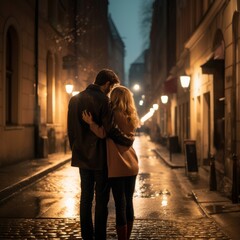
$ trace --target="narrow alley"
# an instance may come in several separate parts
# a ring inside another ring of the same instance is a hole
[[[182,176],[184,175],[185,168],[172,169],[167,166],[156,154],[153,150],[157,147],[146,134],[136,137],[134,145],[139,158],[140,169],[137,181],[134,197],[135,221],[131,239],[230,239],[213,219],[208,218],[201,210],[193,198],[191,192]],[[61,167],[25,188],[3,202],[0,206],[0,239],[81,239],[79,223],[79,200],[80,194],[78,169],[71,167],[69,162]],[[116,239],[115,226],[115,217],[113,201],[112,198],[109,204],[108,239]]]

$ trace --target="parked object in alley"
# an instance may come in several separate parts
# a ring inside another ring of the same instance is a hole
[[[210,186],[209,184],[210,188],[210,191],[216,191],[217,189],[216,171],[215,166],[215,158],[212,154],[210,157]]]
[[[189,140],[189,139],[184,141],[185,147],[185,157],[186,169],[187,173],[192,172],[198,172],[198,166],[196,150],[196,141],[194,140]]]
[[[233,172],[232,189],[232,203],[239,203],[239,194],[238,177],[238,169],[237,158],[236,154],[233,154],[232,161],[233,159]]]

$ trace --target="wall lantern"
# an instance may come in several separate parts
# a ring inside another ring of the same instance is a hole
[[[65,87],[67,93],[70,94],[72,93],[73,89],[73,85],[71,84],[66,84]]]
[[[161,97],[161,101],[164,105],[165,104],[168,102],[168,96],[166,95],[162,95]]]
[[[190,81],[190,76],[184,75],[182,76],[180,76],[180,78],[181,86],[185,89],[187,89],[189,87]]]

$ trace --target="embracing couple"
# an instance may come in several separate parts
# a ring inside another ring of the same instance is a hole
[[[72,166],[79,167],[81,187],[80,210],[80,215],[81,235],[84,240],[102,240],[106,239],[106,232],[108,212],[108,205],[111,188],[115,204],[116,222],[116,228],[118,239],[125,240],[130,238],[134,220],[133,197],[135,186],[136,177],[138,173],[138,158],[132,146],[134,139],[135,130],[139,127],[139,121],[132,94],[128,88],[121,86],[118,76],[111,69],[103,69],[97,75],[93,84],[90,84],[85,90],[74,96],[70,100],[68,108],[68,134],[70,145],[72,152]],[[93,225],[92,213],[93,201],[95,198],[95,210],[94,223]]]

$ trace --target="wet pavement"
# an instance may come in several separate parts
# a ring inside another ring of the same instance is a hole
[[[177,221],[179,220],[174,221],[168,220],[136,219],[134,223],[131,239],[150,239],[154,240],[159,239],[166,239],[170,240],[175,239],[177,240],[184,239],[204,240],[209,239],[229,239],[219,228],[219,226],[213,221],[204,217],[197,220]],[[82,239],[79,230],[80,226],[79,219],[71,218],[43,219],[21,219],[17,218],[15,219],[7,219],[1,220],[0,233],[1,231],[1,239]],[[107,239],[117,239],[115,231],[115,224],[113,220],[109,220],[107,229],[108,233]]]
[[[176,169],[170,168],[165,163],[153,149],[156,149],[156,144],[150,141],[148,136],[141,136],[136,138],[134,145],[139,157],[139,161],[140,169],[136,184],[136,190],[134,196],[135,221],[131,239],[230,239],[226,233],[217,222],[203,211],[196,202],[192,193],[192,186],[185,174],[181,157],[174,156],[172,160],[174,162],[180,161]],[[8,198],[5,190],[6,183],[2,183],[1,199],[6,199],[0,203],[0,239],[81,239],[79,223],[79,202],[80,194],[78,169],[70,166],[69,159],[69,155],[61,155],[62,161],[49,159],[45,166],[52,167],[47,176],[34,181],[27,187],[23,184],[24,188],[20,191]],[[115,220],[114,205],[112,197],[109,204],[108,239],[117,239],[115,231]],[[0,179],[6,182],[6,176],[3,178],[4,169],[0,169]],[[160,153],[167,154],[166,150],[160,149]],[[37,172],[42,171],[38,167]],[[198,184],[200,192],[201,184]],[[13,182],[8,185],[15,185]],[[21,180],[26,179],[26,175]]]

